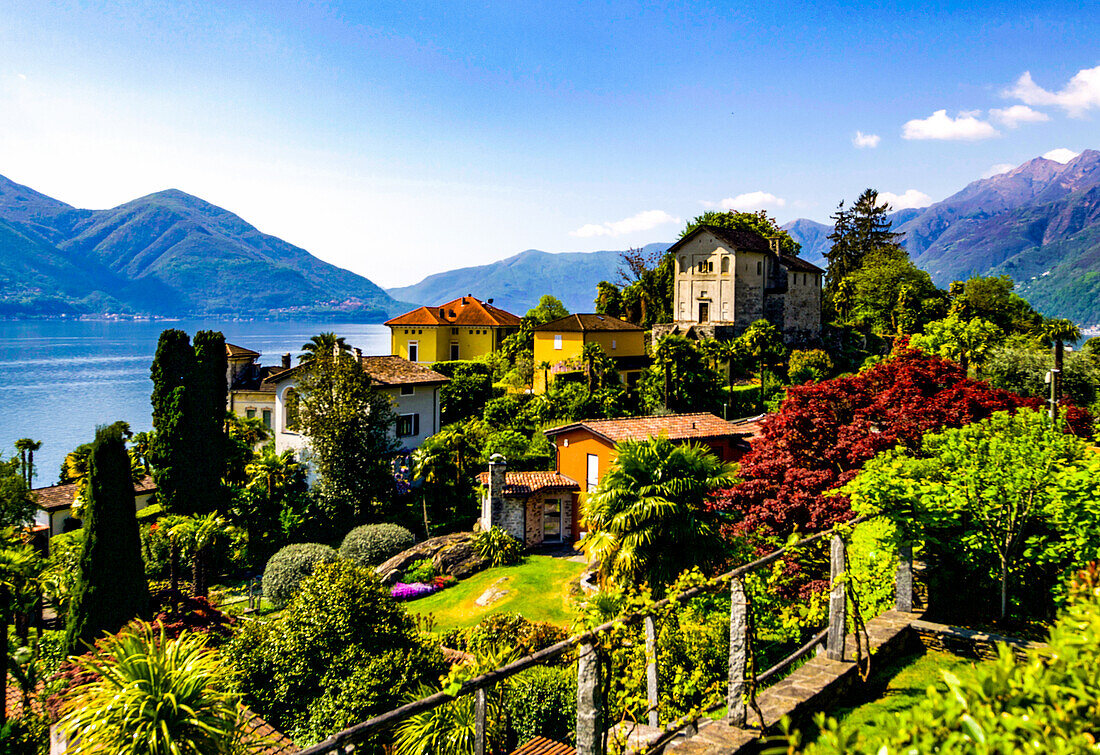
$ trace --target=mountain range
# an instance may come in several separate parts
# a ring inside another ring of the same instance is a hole
[[[337,318],[378,321],[411,308],[363,277],[318,259],[305,250],[261,232],[233,213],[178,190],[161,191],[106,210],[80,210],[0,176],[0,316],[45,316],[114,313],[173,316],[200,315]]]
[[[178,190],[161,191],[108,210],[80,210],[0,176],[0,316],[69,315],[104,313],[355,319],[376,322],[421,304],[436,304],[471,293],[521,315],[547,293],[557,296],[571,311],[591,311],[597,282],[617,280],[620,252],[552,253],[531,249],[495,263],[434,274],[414,285],[384,290],[363,277],[319,260],[305,250],[261,232],[233,213]],[[1088,149],[1066,164],[1038,157],[1004,173],[973,182],[954,195],[925,208],[900,210],[888,216],[914,261],[941,286],[978,274],[1012,276],[1019,293],[1047,316],[1068,317],[1085,326],[1100,325],[1100,152]],[[831,226],[800,218],[783,226],[802,246],[801,257],[823,267]],[[647,244],[646,252],[664,251],[670,243]]]

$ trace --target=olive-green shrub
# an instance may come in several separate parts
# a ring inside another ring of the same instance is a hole
[[[572,746],[575,740],[577,680],[575,665],[561,667],[534,666],[510,678],[505,685],[504,704],[513,744],[524,744],[539,735]]]
[[[520,562],[523,558],[523,544],[517,539],[500,527],[494,527],[475,534],[473,542],[475,550],[482,556],[488,559],[493,566],[499,566],[512,565]]]
[[[316,543],[300,543],[286,546],[275,553],[268,562],[265,568],[262,581],[263,595],[273,604],[280,607],[286,605],[298,590],[302,580],[312,574],[319,563],[328,563],[338,561],[340,556],[332,547]]]
[[[340,556],[364,567],[374,567],[393,556],[415,545],[415,536],[408,530],[398,525],[389,523],[381,523],[360,526],[350,531],[345,537],[340,549]]]

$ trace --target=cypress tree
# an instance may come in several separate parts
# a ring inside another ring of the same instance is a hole
[[[186,481],[191,513],[202,514],[225,510],[225,498],[222,480],[226,467],[227,443],[225,428],[227,384],[227,363],[224,334],[214,331],[198,331],[194,338],[194,366],[187,392],[187,422],[192,450],[191,459],[194,465],[191,477]]]
[[[186,420],[188,384],[194,371],[195,359],[188,335],[184,331],[171,329],[162,332],[151,370],[153,389],[151,396],[153,425],[155,434],[150,451],[154,480],[157,486],[159,502],[169,511],[187,514],[188,508],[182,492],[194,467],[190,458],[198,451],[191,446]]]
[[[84,498],[84,541],[79,564],[79,579],[67,625],[66,644],[69,652],[79,652],[85,643],[91,643],[105,632],[114,633],[134,618],[147,615],[150,603],[142,558],[139,531],[135,513],[135,503],[130,461],[120,427],[112,426],[98,428],[89,461],[88,483]]]

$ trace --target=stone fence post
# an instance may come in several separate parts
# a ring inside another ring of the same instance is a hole
[[[605,724],[603,691],[601,681],[601,668],[594,640],[588,640],[578,644],[577,705],[576,743],[576,755],[605,755],[604,744],[604,730]]]
[[[913,549],[912,544],[907,542],[898,546],[898,560],[895,580],[896,588],[896,610],[902,612],[912,612],[914,607],[913,558]]]
[[[831,660],[844,660],[846,629],[846,583],[841,578],[845,571],[846,544],[840,535],[833,535],[831,540],[830,555],[830,569],[832,585],[829,598],[829,620],[827,634],[826,657]]]
[[[728,686],[727,698],[728,720],[730,726],[741,727],[745,725],[747,718],[747,712],[744,698],[745,692],[745,673],[747,666],[747,602],[743,582],[739,577],[733,577],[731,582],[730,650],[729,655]]]
[[[646,677],[647,685],[648,725],[655,728],[659,726],[659,674],[657,640],[655,617],[651,614],[647,614],[644,618],[644,628],[646,648]]]

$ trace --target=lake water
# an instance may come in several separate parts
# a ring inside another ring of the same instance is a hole
[[[96,426],[126,420],[135,432],[151,429],[150,367],[161,330],[178,327],[192,335],[198,330],[220,330],[231,343],[260,352],[262,364],[278,364],[282,353],[299,354],[302,344],[321,331],[334,331],[367,354],[389,354],[390,342],[389,329],[380,324],[348,324],[305,322],[229,322],[198,320],[164,322],[60,321],[0,321],[0,453],[9,458],[14,452],[14,440],[27,437],[44,442],[35,456],[36,487],[56,483],[63,457],[76,446],[93,439]]]

